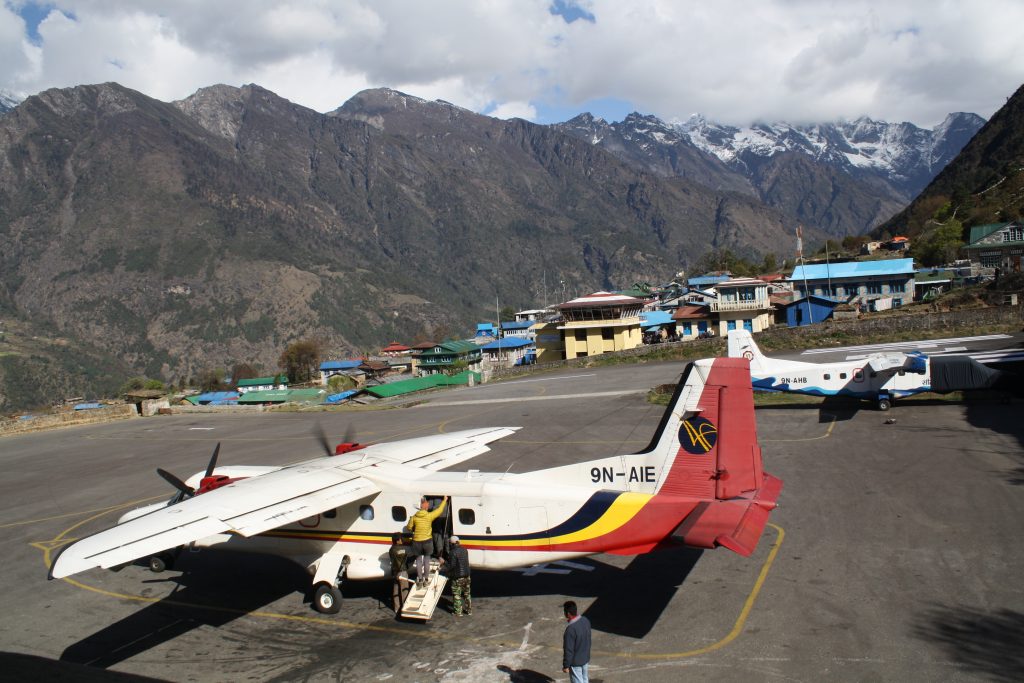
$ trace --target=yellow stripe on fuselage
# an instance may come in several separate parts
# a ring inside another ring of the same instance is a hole
[[[586,527],[575,532],[548,538],[531,538],[504,540],[494,540],[475,538],[468,542],[475,547],[502,547],[533,546],[541,544],[563,544],[591,540],[613,532],[630,521],[653,496],[648,494],[626,492],[619,496],[602,516]]]

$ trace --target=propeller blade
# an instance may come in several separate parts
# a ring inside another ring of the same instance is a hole
[[[179,478],[173,474],[161,468],[157,468],[156,473],[178,490],[186,497],[193,496],[196,492]]]
[[[210,460],[204,476],[208,477],[212,476],[215,468],[216,467],[220,449],[222,444],[219,441],[213,452],[212,456]]]
[[[354,426],[350,422],[346,427],[343,439],[343,443],[356,443],[356,434]]]
[[[321,422],[317,422],[315,428],[315,433],[323,449],[326,456],[334,456],[334,450],[331,446],[322,424]]]

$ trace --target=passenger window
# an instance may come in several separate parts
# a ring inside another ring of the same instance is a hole
[[[875,378],[877,377],[877,373],[873,371],[869,373],[871,378]]]
[[[407,514],[406,509],[402,506],[392,506],[392,516],[393,520],[399,522],[403,522],[407,520]]]
[[[847,373],[840,373],[840,379],[846,379],[847,377]]]
[[[459,522],[464,525],[473,525],[475,522],[475,511],[471,509],[460,509],[458,513]]]
[[[374,519],[374,511],[372,506],[368,505],[360,505],[360,516],[362,520],[370,521]]]
[[[903,376],[906,374],[904,370],[899,370],[898,373],[899,376]]]
[[[335,507],[334,509],[330,509],[324,512],[323,515],[326,518],[330,518],[332,519],[337,517],[337,510]]]
[[[854,380],[857,381],[863,381],[864,377],[864,375],[863,370],[859,369],[854,372]]]
[[[831,379],[831,375],[829,373],[825,373],[824,375],[824,379],[827,380]]]

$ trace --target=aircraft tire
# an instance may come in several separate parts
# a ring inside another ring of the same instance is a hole
[[[150,557],[148,561],[148,568],[155,573],[161,573],[171,567],[173,561],[171,557],[165,554],[159,554]]]
[[[888,399],[879,399],[877,405],[878,409],[881,411],[888,411],[891,407],[891,401]]]
[[[327,583],[319,583],[315,588],[313,599],[313,606],[316,611],[326,614],[335,614],[339,612],[341,607],[342,597],[340,590],[333,586]]]

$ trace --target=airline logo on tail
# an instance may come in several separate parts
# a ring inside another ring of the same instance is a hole
[[[717,428],[711,421],[705,418],[695,416],[683,421],[679,434],[679,440],[682,447],[686,452],[695,455],[702,455],[710,452],[715,446],[717,442]]]

